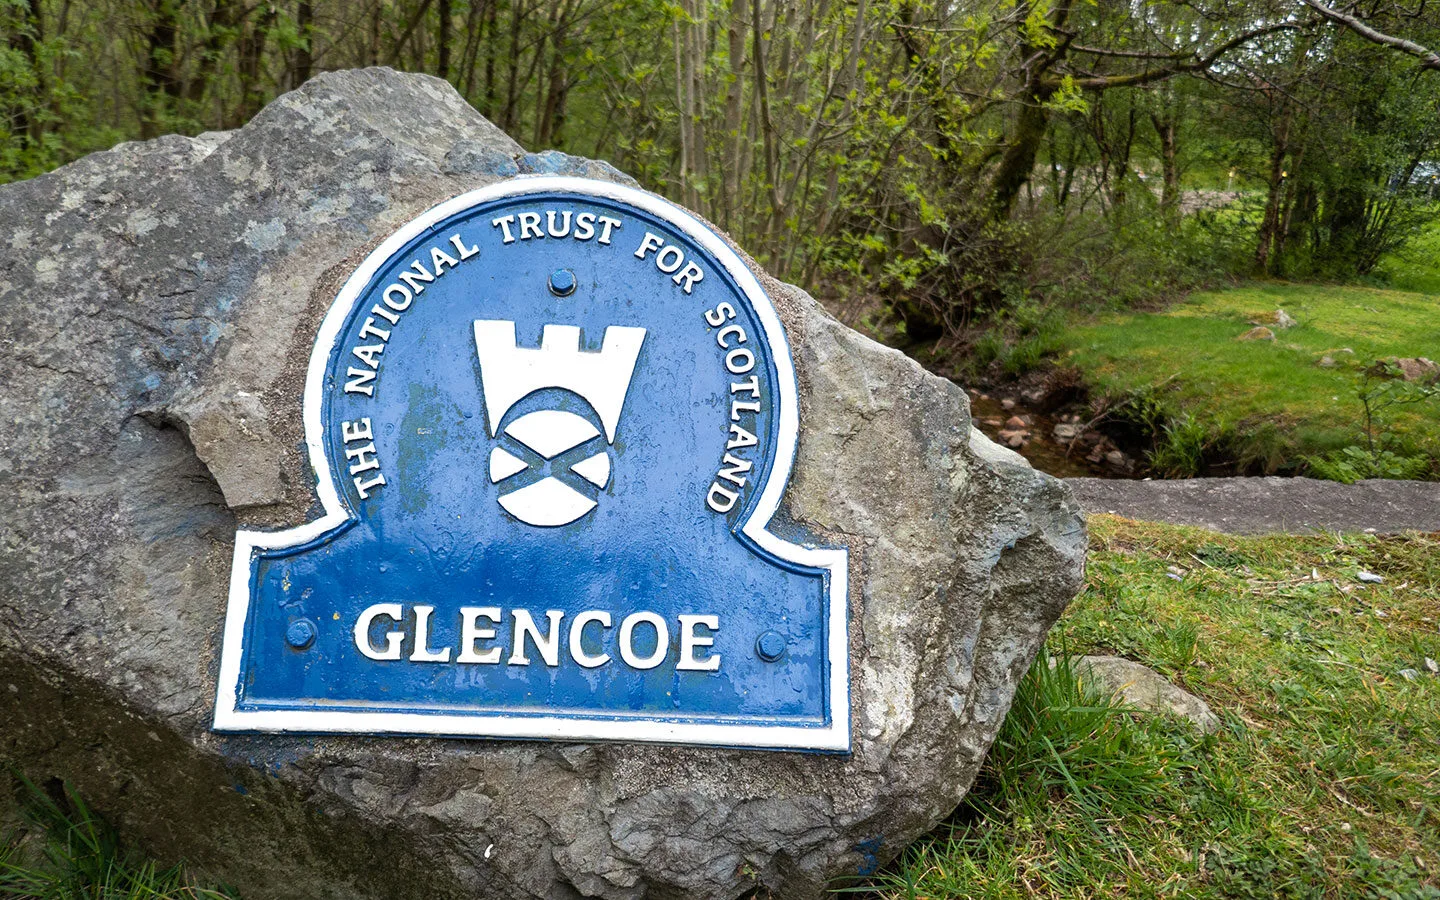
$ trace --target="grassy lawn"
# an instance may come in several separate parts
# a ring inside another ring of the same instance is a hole
[[[1393,287],[1404,290],[1440,295],[1440,222],[1435,222],[1428,229],[1401,252],[1393,255],[1385,260],[1380,267],[1380,273]]]
[[[1109,396],[1148,395],[1175,414],[1192,416],[1212,438],[1233,445],[1232,455],[1259,461],[1270,470],[1300,457],[1362,443],[1361,406],[1356,395],[1358,369],[1379,357],[1440,357],[1440,293],[1343,286],[1255,283],[1232,289],[1199,293],[1162,312],[1116,313],[1079,323],[1066,332],[1062,357],[1079,368],[1093,388]],[[1440,415],[1432,403],[1388,410],[1378,428],[1404,452],[1440,455]],[[1292,328],[1275,328],[1276,341],[1236,341],[1254,318],[1281,308],[1299,323]],[[1425,283],[1429,275],[1415,274],[1412,283]],[[1326,355],[1336,364],[1328,368],[1319,364]]]
[[[1202,738],[1177,721],[1122,712],[1078,688],[1064,666],[1032,669],[972,796],[949,824],[913,846],[868,894],[889,898],[1136,897],[1440,899],[1440,679],[1427,670],[1425,659],[1440,659],[1440,538],[1337,536],[1242,538],[1101,516],[1094,520],[1087,586],[1049,639],[1052,652],[1115,653],[1147,664],[1207,701],[1224,722],[1218,733]],[[1361,569],[1383,576],[1380,586],[1357,581]]]

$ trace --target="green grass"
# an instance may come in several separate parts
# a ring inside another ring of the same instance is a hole
[[[21,778],[15,787],[17,819],[9,824],[0,819],[0,897],[18,900],[228,900],[234,895],[198,886],[180,865],[163,867],[121,847],[114,830],[67,787],[55,798]]]
[[[1440,659],[1440,541],[1433,537],[1316,536],[1228,537],[1202,531],[1099,517],[1092,520],[1092,551],[1085,588],[1049,639],[1052,651],[1119,654],[1148,665],[1207,700],[1224,725],[1208,738],[1169,718],[1129,714],[1084,691],[1063,663],[1054,670],[1039,664],[1028,674],[975,789],[952,821],[914,845],[863,892],[884,898],[1159,897],[1440,899],[1440,679],[1427,672],[1425,658]],[[1363,585],[1355,577],[1362,568],[1385,577],[1382,585]]]
[[[1198,293],[1162,312],[1115,313],[1084,321],[1068,330],[1063,358],[1079,368],[1090,385],[1104,396],[1121,397],[1149,394],[1176,416],[1189,414],[1215,442],[1232,443],[1231,455],[1258,461],[1267,470],[1297,463],[1301,457],[1362,443],[1361,408],[1356,396],[1357,370],[1376,358],[1421,356],[1440,360],[1440,294],[1346,286],[1255,283],[1231,289]],[[1440,407],[1427,404],[1390,411],[1377,429],[1404,452],[1440,455]],[[1275,329],[1276,341],[1241,342],[1235,339],[1251,328],[1250,319],[1282,308],[1299,322],[1294,328]],[[1338,364],[1331,369],[1317,365],[1326,354]]]
[[[1402,251],[1391,256],[1382,263],[1379,274],[1397,289],[1440,295],[1440,221],[1436,221]]]

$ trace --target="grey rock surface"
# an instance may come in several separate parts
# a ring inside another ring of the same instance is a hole
[[[1096,689],[1120,699],[1131,707],[1148,713],[1172,715],[1189,721],[1198,731],[1208,734],[1219,729],[1220,721],[1204,700],[1178,687],[1153,670],[1139,663],[1116,656],[1085,656],[1075,660],[1073,668],[1076,675]]]
[[[1111,513],[1134,519],[1197,526],[1220,532],[1243,534],[1302,533],[1320,530],[1351,532],[1371,530],[1380,533],[1440,531],[1440,482],[1365,480],[1351,485],[1308,478],[1237,477],[1147,481],[1074,478],[1066,480],[1087,513]]]
[[[967,790],[1045,633],[1080,585],[1086,541],[1078,508],[1064,486],[972,430],[964,393],[839,324],[799,289],[766,279],[793,345],[802,388],[800,453],[782,514],[851,549],[853,754],[838,756],[638,745],[212,734],[209,726],[235,527],[295,525],[314,515],[316,500],[300,437],[300,385],[317,325],[343,278],[391,231],[444,198],[520,173],[548,171],[628,181],[608,165],[552,153],[527,154],[436,79],[374,69],[324,75],[276,101],[236,132],[122,145],[31,181],[0,187],[0,442],[6,502],[0,508],[0,758],[40,783],[65,778],[130,840],[164,860],[183,857],[253,900],[264,898],[736,897],[757,889],[784,897],[816,897],[837,877],[867,873],[950,812]]]

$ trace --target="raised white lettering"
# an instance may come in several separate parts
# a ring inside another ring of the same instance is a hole
[[[717,477],[729,481],[737,487],[742,487],[746,484],[748,479],[742,476],[750,471],[753,465],[751,461],[738,458],[727,452],[723,457],[721,469],[717,473]]]
[[[478,245],[472,245],[468,249],[464,246],[459,233],[450,237],[450,242],[455,248],[459,254],[461,262],[466,260],[479,253]]]
[[[731,390],[732,394],[744,392],[748,392],[752,398],[760,398],[760,389],[757,375],[751,375],[749,379],[738,383],[731,383]]]
[[[727,303],[722,302],[712,309],[705,312],[704,316],[708,324],[713,327],[719,327],[728,319],[733,319],[737,313],[734,307]]]
[[[605,216],[600,216],[599,221],[602,225],[602,230],[598,243],[608,245],[611,243],[611,233],[612,229],[622,227],[622,222],[620,220]]]
[[[741,413],[746,412],[758,413],[761,409],[761,405],[758,401],[754,402],[746,402],[738,400],[732,400],[730,417],[732,422],[736,422],[740,421]]]
[[[375,379],[376,375],[374,370],[360,369],[353,367],[347,367],[347,381],[343,392],[350,393],[362,393],[368,396],[373,396],[374,385],[369,383]]]
[[[435,279],[435,275],[426,270],[422,263],[418,260],[411,263],[411,271],[401,271],[398,277],[407,284],[416,295],[424,292],[424,283],[432,283]]]
[[[738,493],[722,486],[717,483],[711,485],[706,498],[707,505],[714,511],[722,514],[727,513],[733,509],[738,499]]]
[[[460,262],[437,247],[431,247],[431,263],[437,277],[444,274],[445,266],[456,267]]]
[[[684,261],[684,252],[673,245],[667,245],[657,253],[656,264],[658,269],[667,274],[673,273],[680,268]]]
[[[411,293],[405,286],[398,284],[392,284],[386,288],[382,295],[383,302],[392,309],[398,312],[408,309],[412,302],[413,298]],[[404,297],[403,303],[397,302],[391,299],[392,294],[398,294]]]
[[[560,622],[564,615],[563,611],[555,610],[547,610],[548,628],[547,633],[542,637],[529,611],[523,610],[513,610],[512,615],[514,622],[513,651],[507,663],[512,664],[528,665],[530,661],[526,652],[526,638],[530,638],[547,666],[559,666]]]
[[[378,360],[375,358],[384,352],[385,344],[377,344],[375,345],[360,345],[353,348],[352,354],[361,360],[372,369],[378,369]]]
[[[396,313],[377,304],[373,307],[371,311],[381,316],[389,321],[393,325],[399,323],[399,317]]]
[[[544,233],[540,226],[541,218],[539,214],[534,212],[524,212],[519,214],[518,219],[520,231],[520,240],[527,240],[533,237],[544,238]]]
[[[700,267],[693,262],[687,262],[684,269],[673,276],[672,281],[677,285],[681,286],[686,295],[692,293],[693,285],[704,279],[704,274]]]
[[[595,233],[594,224],[596,220],[596,216],[591,213],[579,213],[575,219],[575,239],[582,241],[588,240],[594,237]]]
[[[437,651],[429,648],[429,619],[435,608],[427,605],[418,605],[414,607],[415,621],[415,637],[413,650],[409,658],[411,662],[449,662],[451,649],[447,646]]]
[[[621,623],[619,634],[619,651],[624,662],[634,668],[646,670],[658,667],[664,660],[669,650],[669,633],[665,620],[655,612],[641,611],[627,616]],[[642,657],[635,653],[633,638],[636,626],[643,623],[651,625],[656,633],[655,648],[650,656]]]
[[[354,475],[362,472],[374,470],[379,468],[379,462],[375,456],[376,450],[375,444],[371,442],[357,447],[345,447],[345,454],[347,459],[356,460],[349,468],[350,474]],[[366,459],[368,453],[370,458]]]
[[[392,333],[388,330],[382,329],[375,327],[375,319],[372,317],[367,317],[358,335],[359,338],[375,337],[383,342],[387,341]]]
[[[656,235],[651,232],[647,231],[644,236],[640,245],[634,253],[635,257],[644,260],[649,252],[656,250],[663,246],[664,242],[662,238]]]
[[[562,230],[557,230],[556,225],[556,212],[551,210],[546,210],[547,228],[547,232],[551,238],[561,238],[569,235],[571,230],[571,224],[572,212],[568,210],[564,211],[562,220],[563,226]]]
[[[370,418],[364,417],[356,421],[341,422],[342,441],[346,443],[357,441],[373,439],[373,432]]]
[[[583,667],[594,668],[603,665],[612,659],[607,652],[594,655],[587,654],[583,647],[583,631],[590,622],[598,622],[602,629],[610,629],[612,620],[610,613],[606,611],[591,610],[583,612],[575,617],[570,627],[568,644],[571,657]]]
[[[702,660],[696,658],[695,653],[697,648],[714,646],[714,633],[719,630],[719,621],[716,615],[683,615],[679,615],[681,644],[679,661],[676,666],[676,670],[701,671],[718,671],[721,660],[720,655],[712,655]],[[701,626],[707,628],[711,634],[703,637],[696,633],[696,629]]]
[[[362,480],[362,476],[353,478],[353,482],[361,499],[368,499],[372,490],[387,483],[384,474],[378,474],[368,480]]]
[[[732,345],[727,340],[727,336],[733,335],[736,336],[736,344],[742,344],[747,342],[748,338],[743,328],[737,324],[731,324],[721,329],[716,335],[716,342],[721,348],[730,349]]]
[[[502,651],[500,647],[493,647],[483,652],[476,649],[476,642],[482,640],[492,640],[496,634],[495,628],[480,628],[477,621],[482,618],[489,620],[491,624],[498,624],[501,618],[501,610],[497,607],[461,607],[460,611],[462,618],[460,650],[456,658],[457,663],[498,664],[501,659]]]
[[[398,631],[388,631],[385,636],[386,648],[378,651],[370,641],[369,632],[373,621],[383,615],[398,623],[403,615],[403,609],[399,603],[383,603],[370,606],[361,613],[356,622],[353,631],[354,640],[358,650],[369,659],[380,661],[401,659],[403,633]]]
[[[727,369],[731,374],[738,375],[746,373],[754,368],[755,362],[753,353],[745,348],[738,348],[729,351],[725,358],[725,364]],[[743,356],[744,360],[743,365],[736,361]]]
[[[757,445],[758,441],[754,434],[737,424],[731,424],[729,428],[731,436],[726,445],[726,449],[730,450]]]

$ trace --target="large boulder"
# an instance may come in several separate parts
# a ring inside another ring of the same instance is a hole
[[[443,80],[373,69],[324,75],[272,103],[240,131],[122,145],[31,181],[0,187],[0,421],[4,421],[0,547],[0,758],[42,785],[64,778],[140,847],[235,885],[245,897],[737,897],[760,886],[782,897],[815,897],[838,877],[866,874],[952,811],[969,788],[1041,640],[1080,584],[1086,535],[1067,489],[974,431],[963,391],[838,323],[801,290],[762,276],[789,333],[800,380],[802,433],[783,515],[849,548],[853,753],[830,755],[630,744],[214,734],[210,726],[235,529],[296,525],[318,514],[300,431],[300,385],[319,319],[358,260],[399,226],[444,198],[521,173],[559,173],[630,182],[608,165],[552,153],[529,154],[470,108]]]

